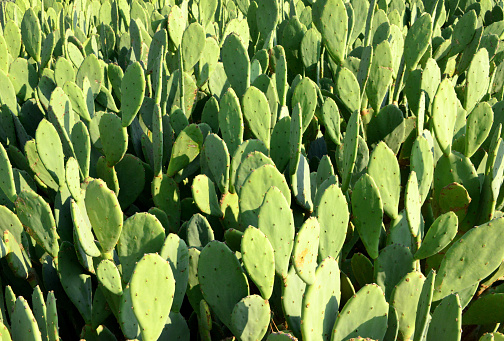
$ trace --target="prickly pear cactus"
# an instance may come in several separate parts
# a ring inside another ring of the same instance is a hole
[[[0,300],[0,338],[8,340],[138,339],[147,340],[407,340],[502,340],[503,294],[504,145],[502,131],[504,120],[504,5],[503,1],[297,0],[174,1],[136,0],[94,1],[0,1],[0,237],[0,282],[5,289]]]

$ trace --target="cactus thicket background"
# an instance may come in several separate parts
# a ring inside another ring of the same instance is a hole
[[[0,340],[26,341],[87,340],[301,340],[336,341],[349,340],[412,341],[504,340],[504,43],[504,2],[492,0],[19,0],[0,3]]]

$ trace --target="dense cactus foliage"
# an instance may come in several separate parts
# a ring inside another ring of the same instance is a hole
[[[504,320],[504,147],[502,127],[504,120],[504,3],[496,1],[420,0],[150,0],[19,0],[1,3],[0,42],[0,340],[94,340],[305,340],[333,341],[367,339],[385,341],[504,340],[501,324]]]

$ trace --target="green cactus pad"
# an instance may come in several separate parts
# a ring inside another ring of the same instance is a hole
[[[122,79],[121,86],[121,93],[122,97],[121,106],[122,124],[124,128],[130,125],[137,114],[143,102],[145,89],[145,78],[143,69],[139,62],[133,62],[126,70]]]
[[[231,320],[232,312],[235,306],[240,300],[249,295],[249,289],[247,279],[234,253],[224,244],[218,241],[212,241],[205,246],[201,252],[198,264],[198,277],[202,294],[205,299],[213,311],[226,326],[233,328]]]
[[[243,113],[245,119],[253,134],[265,144],[269,150],[271,135],[271,114],[267,99],[263,92],[251,85],[244,94],[242,99]]]
[[[171,309],[172,312],[179,312],[182,305],[183,300],[185,296],[188,283],[189,255],[188,249],[186,243],[175,234],[169,234],[164,243],[161,249],[160,254],[161,257],[169,262],[175,279],[175,290],[174,297]]]
[[[131,293],[130,285],[128,283],[123,289],[123,294],[120,301],[119,310],[118,322],[121,327],[121,329],[125,336],[132,339],[140,337],[140,329],[138,321],[133,311]]]
[[[441,149],[446,156],[450,155],[454,129],[454,124],[456,120],[457,112],[457,99],[455,91],[449,79],[445,79],[440,83],[432,104],[432,120],[436,137],[437,140]]]
[[[2,253],[6,253],[5,257],[8,265],[14,275],[19,278],[26,280],[29,276],[32,271],[31,266],[31,262],[27,254],[21,249],[22,245],[21,243],[17,242],[15,237],[8,230],[4,230],[2,238],[3,239],[2,246]]]
[[[14,181],[14,176],[12,166],[10,162],[8,154],[3,145],[0,144],[0,190],[7,196],[10,201],[14,202],[17,198],[15,182]]]
[[[14,340],[42,341],[42,336],[36,320],[30,307],[27,301],[21,296],[16,299],[16,301],[11,317],[11,333]]]
[[[128,145],[127,129],[122,126],[120,117],[112,113],[105,113],[101,118],[99,124],[100,134],[100,138],[105,156],[109,167],[113,167],[119,162],[120,162],[126,152]]]
[[[6,73],[8,72],[9,64],[9,52],[7,44],[2,34],[2,37],[0,37],[0,70]]]
[[[105,288],[115,295],[122,295],[123,292],[121,280],[121,275],[115,264],[111,260],[103,259],[99,264],[96,270],[96,274],[99,281],[103,286]]]
[[[245,341],[250,341],[259,340],[263,338],[267,331],[271,316],[269,301],[257,295],[251,295],[244,298],[237,303],[233,309],[231,317],[232,330],[239,339]]]
[[[400,182],[401,182],[398,162],[392,151],[385,143],[381,142],[373,151],[370,157],[370,161],[368,167],[368,173],[374,180],[380,193],[380,196],[383,203],[383,208],[385,212],[390,218],[395,219],[398,214],[398,210],[400,195]],[[383,172],[386,168],[387,172]]]
[[[191,23],[185,30],[182,36],[181,46],[183,67],[184,71],[190,71],[199,60],[205,46],[205,28],[198,23]]]
[[[282,193],[290,207],[291,199],[291,193],[283,175],[272,165],[265,165],[258,168],[248,176],[246,181],[239,194],[240,198],[240,222],[242,226],[249,226],[247,225],[257,226],[259,210],[265,196],[271,186],[276,186]]]
[[[211,241],[215,239],[213,230],[210,224],[206,218],[200,214],[196,213],[190,218],[188,222],[184,223],[179,231],[180,237],[184,239],[189,247],[203,247]]]
[[[352,114],[348,123],[342,145],[340,148],[343,148],[343,166],[340,174],[342,179],[342,183],[341,187],[343,192],[347,191],[350,184],[351,176],[355,165],[357,154],[358,143],[359,127],[359,120],[360,114],[356,111],[352,113]]]
[[[286,155],[285,150],[289,148],[290,142],[290,136],[291,118],[287,116],[280,119],[275,125],[273,129],[271,137],[270,154],[272,160],[274,161],[277,168],[278,169],[283,172],[287,166],[291,155]]]
[[[466,86],[464,94],[464,107],[469,114],[475,106],[488,91],[490,68],[488,53],[486,49],[480,49],[474,56],[467,71]]]
[[[36,13],[34,12],[32,8],[28,8],[23,17],[21,24],[21,34],[23,43],[25,48],[28,53],[35,61],[40,62],[41,46],[42,39],[40,23]]]
[[[319,242],[320,226],[316,218],[312,217],[305,221],[305,222],[299,231],[296,235],[292,256],[293,260],[293,264],[299,277],[309,285],[311,285],[316,281],[315,271],[317,267],[317,261]]]
[[[63,242],[58,253],[58,274],[62,285],[66,293],[74,305],[76,306],[84,320],[90,323],[92,318],[92,313],[91,309],[92,305],[92,289],[91,276],[85,273],[85,271],[79,263],[73,245],[67,242]]]
[[[75,84],[75,72],[72,63],[67,59],[63,57],[59,57],[57,61],[54,68],[54,77],[56,81],[57,86],[63,88],[65,83],[68,82]]]
[[[241,162],[237,170],[235,179],[234,184],[235,189],[238,194],[240,193],[242,187],[251,173],[260,167],[266,165],[270,165],[275,166],[274,162],[260,151],[253,151],[247,155],[245,159]]]
[[[138,321],[141,331],[142,339],[146,341],[157,340],[162,331],[169,314],[173,300],[175,288],[175,280],[169,263],[157,254],[146,254],[141,259],[136,266],[130,282],[131,294],[131,301],[134,313]]]
[[[85,124],[81,120],[74,125],[72,130],[71,137],[71,141],[74,148],[75,157],[79,164],[79,169],[82,177],[86,179],[89,175],[90,160],[91,150],[91,143],[90,139],[89,132]]]
[[[413,340],[421,340],[426,331],[428,325],[434,288],[434,284],[436,273],[434,270],[431,270],[424,283],[419,297],[416,311],[415,328]]]
[[[195,124],[191,124],[185,128],[178,136],[173,146],[172,153],[168,167],[167,174],[169,177],[173,177],[176,173],[185,167],[199,155],[203,142],[203,136],[199,127]]]
[[[44,119],[40,123],[37,129],[35,141],[37,145],[37,151],[40,158],[45,167],[49,172],[55,181],[61,186],[65,183],[65,176],[64,157],[62,145],[56,129],[54,127],[50,122]]]
[[[445,248],[455,238],[458,228],[458,219],[456,214],[450,211],[440,216],[433,222],[422,241],[421,245],[414,255],[416,259],[422,259],[427,258],[436,254]]]
[[[59,340],[59,331],[58,316],[56,306],[56,300],[55,296],[54,291],[49,291],[47,295],[47,332],[49,341],[55,341]]]
[[[466,312],[464,313],[462,323],[464,325],[473,325],[484,324],[499,323],[502,319],[502,313],[498,308],[504,300],[504,293],[491,293],[493,294],[486,295],[473,302]]]
[[[374,274],[374,269],[373,265],[369,259],[369,258],[364,255],[360,253],[355,253],[351,259],[351,266],[352,272],[357,282],[361,287],[367,284],[370,284],[374,282],[373,276]]]
[[[227,36],[222,47],[221,56],[224,68],[229,82],[240,99],[243,96],[250,85],[250,60],[246,48],[237,34],[233,33]]]
[[[300,108],[301,120],[302,128],[302,132],[305,132],[311,121],[314,115],[317,104],[317,92],[315,83],[309,78],[307,77],[301,80],[295,87],[292,96],[291,103],[293,109],[299,102]]]
[[[404,42],[405,47],[404,54],[405,63],[408,70],[414,70],[427,49],[431,40],[432,30],[432,21],[431,16],[427,13],[425,13],[417,19],[409,30]]]
[[[101,86],[103,82],[103,72],[98,59],[95,54],[89,54],[84,60],[80,66],[76,75],[76,84],[82,88],[83,83],[85,76],[89,79],[91,87],[92,92],[96,98],[100,90]]]
[[[346,340],[350,338],[359,336],[366,337],[377,340],[382,340],[387,330],[387,325],[389,306],[385,299],[383,292],[377,284],[369,284],[360,289],[353,297],[349,299],[339,314],[334,325],[333,330],[332,340]]]
[[[240,165],[252,151],[259,151],[266,155],[268,154],[267,148],[263,142],[259,140],[255,139],[250,139],[245,141],[238,147],[234,153],[231,161],[230,180],[230,190],[234,193],[236,193],[235,183],[236,175],[238,169]]]
[[[208,214],[219,217],[224,216],[221,210],[214,183],[204,174],[200,174],[194,178],[191,188],[194,200],[198,207],[203,213]]]
[[[280,332],[275,332],[268,335],[267,341],[294,341],[299,340],[296,338],[292,335],[288,333],[282,332],[278,331]]]
[[[104,156],[100,156],[96,163],[96,173],[99,178],[105,181],[107,187],[113,191],[117,197],[119,190],[119,185],[116,172],[114,167],[109,167]]]
[[[342,0],[324,0],[316,3],[313,7],[313,21],[319,32],[321,32],[325,46],[326,46],[331,57],[336,63],[341,64],[346,56],[346,48],[348,32],[348,18],[346,9]]]
[[[56,225],[52,211],[48,203],[39,195],[32,191],[21,191],[15,203],[18,217],[32,237],[36,240],[38,244],[42,246],[51,256],[56,257],[59,248],[58,241],[59,237],[56,231]]]
[[[443,299],[434,311],[428,330],[426,340],[430,341],[437,340],[460,340],[462,332],[462,308],[460,304],[459,296],[455,294],[451,294]]]
[[[258,227],[266,236],[273,247],[275,259],[275,272],[284,278],[287,274],[290,258],[294,243],[294,222],[291,210],[289,209],[289,205],[282,192],[276,187],[271,187],[266,194],[259,210]]]
[[[123,223],[123,217],[117,197],[112,191],[108,189],[104,181],[97,179],[93,179],[88,184],[86,188],[85,201],[85,205],[88,217],[94,232],[100,244],[101,252],[108,253],[113,250],[121,234]]]
[[[18,58],[10,64],[9,77],[16,93],[17,97],[22,103],[28,100],[33,97],[34,92],[38,83],[38,76],[35,67],[31,64],[25,59],[21,58]]]
[[[490,274],[497,268],[504,257],[504,250],[498,246],[500,239],[496,237],[504,223],[504,218],[498,218],[487,223],[471,229],[467,232],[455,243],[450,248],[447,252],[441,263],[435,285],[435,291],[433,300],[436,301],[466,288],[480,281]]]
[[[320,225],[320,235],[319,248],[320,258],[323,259],[330,256],[336,259],[340,252],[346,237],[347,228],[349,220],[349,212],[347,202],[340,188],[336,185],[330,185],[320,195],[316,195],[320,198],[316,205],[316,215]]]
[[[207,165],[213,178],[215,181],[221,193],[228,193],[229,185],[230,157],[226,143],[217,134],[209,134],[205,139],[203,148],[204,148]]]
[[[405,203],[406,215],[411,234],[415,239],[421,231],[421,204],[417,178],[416,172],[412,171],[409,176],[405,192]]]
[[[347,68],[343,67],[339,72],[337,77],[336,84],[337,91],[339,96],[344,104],[350,112],[359,111],[361,102],[360,93],[360,88],[357,79],[353,73]]]
[[[383,211],[383,206],[380,194],[379,189],[374,180],[369,174],[364,174],[357,182],[354,187],[352,195],[352,205],[353,221],[356,227],[370,257],[374,259],[378,258],[378,249],[380,236],[382,227]]]
[[[417,307],[423,285],[425,281],[425,277],[421,272],[415,271],[407,274],[395,287],[391,295],[390,300],[391,303],[397,311],[399,326],[399,333],[398,337],[405,340],[409,339],[414,335],[417,312]]]
[[[429,144],[426,138],[422,136],[418,136],[413,144],[410,159],[410,169],[417,174],[418,188],[422,204],[427,198],[432,184],[434,169],[434,158]]]
[[[374,48],[373,52],[372,63],[370,67],[369,76],[366,86],[366,94],[370,104],[374,111],[378,113],[388,88],[392,80],[393,70],[393,65],[392,54],[389,42],[387,41],[383,41]]]
[[[117,242],[117,253],[119,257],[122,268],[122,277],[124,282],[128,282],[135,268],[135,264],[141,259],[144,254],[159,252],[164,242],[165,234],[164,228],[154,215],[147,213],[136,213],[125,221],[119,238]]]
[[[338,314],[340,299],[340,273],[337,261],[333,257],[328,257],[323,260],[317,268],[315,275],[315,281],[312,285],[308,285],[304,294],[303,301],[303,307],[301,313],[301,330],[304,340],[314,340],[318,339],[325,340],[330,340],[333,330],[334,324]]]
[[[466,129],[465,151],[464,154],[469,158],[475,153],[487,138],[490,132],[494,118],[494,114],[490,105],[485,102],[477,104],[467,118]]]
[[[390,302],[390,297],[394,288],[406,274],[414,270],[414,260],[410,250],[406,247],[398,244],[393,244],[381,249],[379,257],[375,260],[374,267],[374,275],[375,281],[382,289],[385,294],[385,298]]]
[[[367,127],[367,140],[370,147],[374,147],[378,143],[383,140],[392,151],[397,155],[405,137],[405,121],[403,112],[395,105],[391,104],[384,107],[376,114],[371,119]]]
[[[243,235],[241,245],[242,260],[246,270],[252,280],[257,286],[264,300],[268,300],[272,296],[275,271],[274,254],[274,250],[265,234],[258,229],[252,226],[249,226]]]
[[[180,219],[181,211],[180,194],[178,186],[174,180],[166,175],[161,176],[163,177],[155,177],[152,183],[152,194],[155,205],[166,213],[170,224],[170,228],[176,230],[180,227]]]
[[[296,337],[301,338],[301,313],[303,305],[303,298],[306,287],[306,283],[297,274],[293,266],[292,266],[287,274],[284,278],[282,289],[282,305],[285,317],[290,329]]]
[[[78,242],[86,254],[92,257],[96,257],[100,256],[100,251],[96,245],[89,223],[85,219],[87,216],[87,214],[83,215],[79,206],[74,200],[71,200],[71,213],[75,231],[78,238]]]
[[[80,202],[82,199],[82,195],[80,185],[80,180],[79,165],[76,159],[71,156],[67,161],[65,169],[65,182],[70,193],[75,200]]]

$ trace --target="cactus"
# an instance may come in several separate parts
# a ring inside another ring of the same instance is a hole
[[[404,339],[410,339],[414,334],[416,328],[415,324],[416,320],[417,308],[422,290],[419,288],[424,286],[425,281],[425,277],[421,272],[413,271],[408,274],[398,282],[392,293],[390,298],[391,304],[396,310],[398,318],[399,333],[398,337]]]
[[[340,293],[339,270],[338,264],[335,259],[328,257],[323,260],[319,265],[315,273],[315,280],[313,284],[307,286],[303,299],[303,307],[301,313],[301,330],[304,340],[311,340],[315,339],[330,340],[332,334],[335,321],[337,317],[340,301]]]
[[[414,263],[413,256],[408,248],[404,246],[396,244],[392,244],[382,249],[374,264],[374,277],[375,281],[382,289],[385,294],[385,298],[389,301],[394,288],[406,274],[414,270],[413,262]],[[390,260],[390,259],[395,259],[399,261],[392,266]]]
[[[451,241],[455,238],[458,228],[458,220],[457,216],[454,212],[450,211],[438,217],[430,227],[422,241],[421,245],[414,255],[416,259],[423,259],[434,255],[448,246]]]
[[[434,340],[438,338],[449,339],[461,339],[462,309],[459,297],[455,294],[451,294],[443,299],[434,311],[432,318],[427,334],[427,340]]]
[[[137,114],[143,101],[145,86],[145,79],[144,72],[139,62],[135,62],[128,67],[121,81],[121,99],[122,97],[121,105],[122,124],[125,128],[130,125]]]
[[[291,193],[283,175],[272,165],[263,165],[250,174],[247,179],[239,194],[240,200],[240,222],[242,226],[249,226],[247,225],[257,226],[258,218],[258,210],[263,202],[264,197],[272,185],[279,188],[290,207]]]
[[[349,187],[352,173],[354,168],[357,154],[358,141],[357,137],[359,134],[359,114],[356,110],[355,112],[353,112],[347,125],[347,129],[344,136],[342,146],[339,147],[343,149],[343,162],[341,171],[342,183],[341,187],[343,192],[347,191]]]
[[[380,194],[379,189],[374,180],[370,175],[364,174],[355,185],[352,195],[352,210],[354,217],[354,222],[367,251],[371,258],[376,259],[378,256],[379,241],[382,230],[383,208],[383,202]]]
[[[173,296],[175,289],[175,282],[171,268],[168,262],[156,254],[145,254],[135,266],[135,270],[130,280],[132,309],[138,321],[141,331],[142,339],[147,340],[157,340],[161,334],[166,321],[168,317],[173,300]]]
[[[451,294],[464,289],[483,279],[496,269],[500,263],[500,250],[493,245],[496,241],[494,234],[503,222],[501,217],[492,221],[474,228],[470,230],[448,249],[447,253],[440,266],[438,274],[436,278],[434,296],[433,300],[439,300]],[[463,277],[459,276],[460,271],[464,271],[465,275]]]
[[[270,307],[268,301],[263,299],[257,295],[251,295],[244,298],[234,306],[232,313],[231,321],[234,332],[242,340],[254,340],[261,339],[266,333],[270,318]]]
[[[178,136],[173,146],[172,153],[168,167],[167,174],[168,176],[172,177],[179,171],[185,167],[197,157],[200,152],[203,142],[203,135],[197,125],[193,124],[186,127]]]
[[[175,281],[175,290],[174,297],[171,309],[172,312],[179,312],[182,305],[182,302],[185,296],[189,276],[187,271],[189,267],[189,252],[186,243],[175,234],[169,234],[164,243],[160,251],[160,256],[168,261],[171,267]]]
[[[88,183],[84,200],[87,213],[93,230],[99,242],[102,253],[108,253],[112,251],[120,237],[123,225],[123,216],[116,196],[112,191],[108,189],[105,183],[99,179],[93,179]]]
[[[329,256],[337,258],[344,244],[349,218],[349,212],[346,200],[339,186],[332,184],[322,190],[320,186],[317,192],[318,201],[315,201],[317,220],[319,221],[321,230],[320,232],[319,251],[321,258],[324,259]],[[336,211],[333,209],[337,207]]]
[[[387,328],[387,318],[389,307],[379,286],[375,284],[369,284],[364,287],[354,296],[347,302],[336,319],[333,329],[332,340],[344,340],[352,337],[359,336],[368,337],[374,339],[383,339]],[[363,309],[363,307],[373,307],[373,309]]]
[[[135,264],[141,259],[144,254],[150,253],[159,252],[164,242],[165,232],[162,225],[156,217],[147,213],[137,213],[125,221],[121,233],[117,242],[117,252],[122,268],[122,278],[125,283],[129,282],[135,268]],[[137,238],[140,234],[144,237]],[[140,231],[147,231],[149,232],[143,233]]]
[[[17,298],[11,318],[12,318],[11,333],[14,340],[19,339],[34,341],[42,341],[42,336],[36,320],[31,309],[27,301],[21,296]]]
[[[242,101],[243,115],[250,129],[255,136],[265,144],[267,149],[270,149],[271,127],[271,114],[267,98],[260,90],[251,85],[243,95]]]
[[[185,30],[182,36],[181,47],[182,61],[183,71],[190,71],[199,60],[205,46],[205,32],[204,27],[197,23],[191,23]]]
[[[198,278],[203,296],[205,300],[220,319],[229,328],[234,329],[232,322],[232,313],[235,306],[240,300],[249,295],[249,289],[248,282],[235,256],[226,245],[218,241],[212,241],[203,248],[199,257],[198,268]]]
[[[273,249],[265,234],[258,229],[250,225],[245,231],[242,238],[241,249],[243,263],[250,277],[259,289],[263,298],[267,300],[271,297],[273,290],[274,276],[275,272],[274,253]]]
[[[84,320],[89,322],[91,321],[92,291],[90,279],[90,275],[84,273],[84,269],[79,264],[73,245],[67,242],[63,242],[58,253],[58,274],[62,285],[66,293],[74,305],[76,306]]]
[[[57,256],[59,247],[58,242],[59,237],[56,231],[56,225],[52,211],[48,203],[39,195],[32,191],[23,191],[18,194],[16,202],[16,209],[18,213],[18,217],[32,237],[53,257]]]
[[[279,2],[273,0],[166,4],[155,1],[119,0],[100,4],[7,2],[0,13],[0,255],[6,259],[1,276],[7,309],[0,309],[0,334],[10,340],[16,301],[31,296],[30,308],[43,340],[59,340],[57,309],[63,311],[61,337],[133,339],[193,338],[210,339],[330,339],[427,340],[468,337],[469,328],[460,333],[461,309],[468,307],[462,322],[483,326],[496,322],[501,314],[485,314],[483,304],[498,308],[502,255],[497,246],[504,198],[501,127],[503,108],[500,5],[388,1],[334,0]],[[482,339],[499,339],[500,333],[485,334]],[[310,258],[310,268],[298,262]]]
[[[122,295],[123,292],[121,280],[121,275],[115,264],[111,260],[103,259],[98,265],[96,271],[97,277],[101,285],[107,290],[116,295]]]

